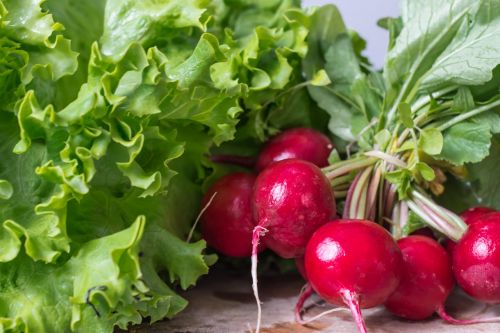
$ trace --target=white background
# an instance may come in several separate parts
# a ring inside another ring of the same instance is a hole
[[[339,9],[348,27],[359,32],[362,37],[367,40],[367,47],[365,54],[371,61],[376,68],[380,68],[383,63],[388,41],[388,34],[384,29],[380,28],[376,25],[377,20],[383,17],[395,17],[399,16],[399,0],[302,0],[303,6],[321,5],[329,3],[335,4]]]

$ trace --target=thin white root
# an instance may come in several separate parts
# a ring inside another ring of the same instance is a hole
[[[260,237],[264,235],[268,230],[261,226],[256,226],[253,231],[252,242],[251,272],[252,280],[252,287],[257,306],[257,320],[255,333],[259,333],[260,331],[262,313],[261,304],[258,291],[257,266],[258,262],[258,249],[259,241]]]
[[[195,229],[205,211],[206,211],[211,204],[213,200],[217,194],[217,192],[214,192],[214,193],[209,200],[206,205],[202,208],[195,221],[188,235],[186,242],[189,243],[190,243],[191,240]]]
[[[348,311],[350,310],[346,308],[342,308],[338,307],[340,308],[335,308],[328,310],[325,311],[309,319],[303,321],[302,324],[302,325],[306,325],[329,314],[342,311]]]

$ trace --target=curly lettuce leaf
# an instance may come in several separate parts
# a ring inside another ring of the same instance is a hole
[[[217,172],[207,157],[212,149],[238,137],[255,143],[285,126],[298,125],[322,126],[322,112],[312,104],[304,89],[300,64],[307,51],[307,38],[310,14],[297,8],[296,1],[251,2],[243,1],[194,1],[181,5],[173,1],[39,1],[1,1],[1,30],[7,37],[0,41],[0,53],[10,56],[0,59],[0,86],[5,88],[9,103],[0,110],[0,245],[0,268],[5,270],[5,284],[9,287],[0,303],[13,296],[15,305],[0,312],[0,323],[5,330],[47,332],[110,332],[117,326],[123,328],[149,317],[154,321],[177,314],[188,304],[174,289],[191,287],[214,261],[214,257],[204,255],[205,242],[184,242],[198,211],[203,186]],[[26,11],[29,27],[16,20],[2,20],[22,10]],[[50,316],[47,311],[58,314],[57,323],[47,320]],[[28,307],[25,295],[34,300]],[[17,277],[29,282],[19,285]],[[38,278],[38,288],[30,278]],[[301,115],[290,117],[298,109]]]
[[[148,46],[162,38],[161,35],[168,35],[171,30],[182,28],[192,28],[205,29],[204,22],[201,22],[202,16],[205,11],[203,7],[204,1],[200,0],[189,0],[181,2],[170,0],[155,1],[151,0],[142,1],[130,0],[123,1],[119,0],[107,0],[104,21],[104,30],[100,40],[102,47],[103,54],[110,57],[119,58],[126,50],[131,43],[138,42]]]
[[[17,155],[12,152],[17,140],[18,134],[15,118],[10,113],[0,112],[0,139],[2,143],[0,147],[0,179],[10,184],[10,195],[0,203],[0,223],[2,223],[0,234],[2,240],[0,261],[4,262],[12,260],[20,253],[23,242],[27,254],[34,259],[50,262],[56,259],[64,252],[69,251],[69,240],[67,236],[65,227],[66,223],[65,209],[61,209],[61,204],[64,208],[66,200],[65,195],[58,191],[56,186],[48,180],[40,177],[36,170],[40,166],[45,164],[52,154],[51,150],[57,147],[58,143],[51,142],[48,146],[37,143],[24,155]],[[54,209],[47,209],[51,204]]]
[[[0,264],[0,277],[3,287],[0,293],[0,328],[4,331],[45,332],[57,332],[78,331],[108,332],[112,329],[113,317],[125,316],[133,320],[133,313],[129,314],[119,310],[134,303],[135,298],[139,297],[147,291],[138,291],[136,287],[141,285],[140,279],[141,275],[136,250],[144,228],[144,219],[140,218],[130,227],[110,236],[91,241],[83,245],[68,261],[61,265],[47,265],[40,262],[34,262],[27,256],[21,255],[12,261]]]

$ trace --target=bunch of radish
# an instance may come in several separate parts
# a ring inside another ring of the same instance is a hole
[[[436,313],[447,322],[455,324],[468,324],[498,319],[461,320],[450,317],[445,310],[445,303],[456,282],[463,290],[476,299],[489,303],[500,303],[500,214],[488,208],[475,208],[463,213],[461,217],[450,216],[468,227],[451,240],[443,237],[448,251],[435,239],[420,234],[399,238],[393,227],[391,233],[377,217],[387,212],[377,206],[376,193],[381,187],[390,194],[392,190],[376,167],[377,156],[337,162],[328,165],[328,158],[333,149],[333,144],[326,136],[314,130],[301,128],[288,130],[273,138],[265,145],[257,159],[251,163],[258,174],[238,172],[227,175],[216,181],[206,193],[202,202],[201,229],[207,244],[222,254],[231,257],[252,257],[253,288],[258,308],[256,331],[259,332],[261,323],[261,306],[257,283],[257,254],[266,248],[287,259],[294,258],[303,277],[308,281],[301,294],[295,310],[297,321],[303,322],[301,313],[304,302],[314,292],[331,305],[350,309],[360,332],[367,332],[360,309],[383,305],[397,316],[412,320],[426,319]],[[232,156],[218,156],[214,161],[249,165],[248,161]],[[337,217],[336,199],[346,199],[341,219]],[[434,235],[432,230],[428,229],[417,233]],[[422,198],[422,205],[433,207]],[[392,204],[392,214],[398,207]],[[436,228],[436,234],[443,230]]]

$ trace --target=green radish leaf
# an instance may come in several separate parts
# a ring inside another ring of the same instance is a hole
[[[404,81],[412,78],[412,84],[427,71],[431,68],[437,56],[447,48],[449,43],[462,23],[466,21],[467,15],[474,14],[477,10],[479,1],[457,0],[430,1],[426,0],[404,0],[401,5],[403,26],[393,46],[387,54],[384,70],[384,76],[389,85],[397,87]]]
[[[490,131],[490,126],[486,123],[476,123],[469,121],[456,124],[443,133],[444,138],[442,152],[436,157],[442,159],[443,159],[457,165],[462,165],[465,163],[474,163],[479,162],[488,156],[491,142],[492,135]]]
[[[500,191],[498,190],[500,187],[500,177],[498,177],[498,170],[500,163],[500,136],[497,135],[493,138],[489,156],[479,163],[472,164],[468,166],[470,183],[469,181],[470,187],[467,192],[471,202],[478,202],[476,203],[497,209],[500,209]],[[468,207],[474,206],[472,204]]]
[[[474,98],[471,91],[468,87],[460,87],[457,91],[456,95],[454,96],[452,110],[460,112],[463,112],[468,111],[474,108],[475,106]]]
[[[478,85],[486,83],[492,79],[492,71],[500,62],[500,1],[465,1],[457,1],[458,5],[463,4],[469,6],[467,19],[463,21],[452,41],[447,45],[445,49],[435,61],[432,67],[427,73],[422,83],[422,90],[451,84],[466,85]],[[440,2],[443,7],[447,6]]]
[[[408,128],[412,128],[414,127],[414,123],[413,121],[411,108],[409,104],[405,103],[400,103],[398,107],[399,117],[404,126]]]
[[[401,152],[409,150],[411,150],[415,149],[415,142],[412,140],[407,140],[395,151],[397,152]]]
[[[428,226],[421,218],[412,211],[410,211],[408,215],[408,217],[407,221],[402,230],[402,232],[403,236],[407,236],[420,229]]]
[[[466,166],[468,175],[466,179],[450,177],[445,184],[445,190],[443,194],[437,198],[440,204],[456,212],[460,212],[471,207],[480,205],[490,207],[499,210],[500,208],[500,177],[498,177],[498,170],[500,163],[500,136],[497,135],[493,137],[489,155],[485,159],[478,163],[470,164]]]
[[[307,79],[312,80],[314,76],[319,70],[324,69],[331,81],[329,85],[321,87],[309,85],[307,91],[320,108],[326,111],[330,118],[328,128],[336,137],[336,143],[340,141],[344,146],[336,145],[339,150],[345,150],[345,142],[358,141],[359,145],[369,146],[365,137],[358,134],[368,126],[374,116],[377,116],[382,106],[379,83],[372,82],[374,75],[367,75],[363,73],[360,64],[362,57],[358,57],[362,44],[355,35],[349,33],[337,8],[332,5],[326,5],[317,10],[312,17],[308,41],[309,50],[306,57],[302,63],[302,67]]]
[[[385,129],[383,129],[376,134],[374,138],[376,143],[378,144],[380,150],[385,150],[385,149],[389,143],[392,137],[392,136],[389,130]]]
[[[490,128],[490,130],[493,134],[497,134],[500,133],[500,113],[499,115],[497,110],[497,112],[490,111],[492,112],[486,112],[479,115],[471,119],[473,122],[488,124]]]
[[[433,181],[435,178],[435,173],[433,169],[428,165],[427,164],[422,162],[418,162],[415,166],[415,168],[421,175],[426,181]]]
[[[442,133],[438,129],[434,128],[428,128],[420,131],[420,137],[418,143],[419,148],[427,154],[430,155],[437,155],[441,153],[443,148],[444,141]]]
[[[328,75],[324,69],[322,69],[320,70],[314,74],[313,78],[310,80],[310,84],[311,84],[314,86],[325,86],[331,83],[331,81]]]
[[[403,28],[403,24],[401,18],[395,18],[387,17],[378,20],[377,23],[378,26],[385,29],[389,31],[389,41],[388,50],[391,50],[393,48],[397,38],[401,32]]]
[[[412,177],[411,172],[407,169],[400,169],[395,171],[389,172],[384,175],[385,179],[396,186],[399,198],[401,200],[408,198],[411,190],[411,183]]]
[[[328,163],[331,164],[341,161],[340,155],[339,154],[337,150],[338,149],[333,149],[330,153],[328,159]]]

